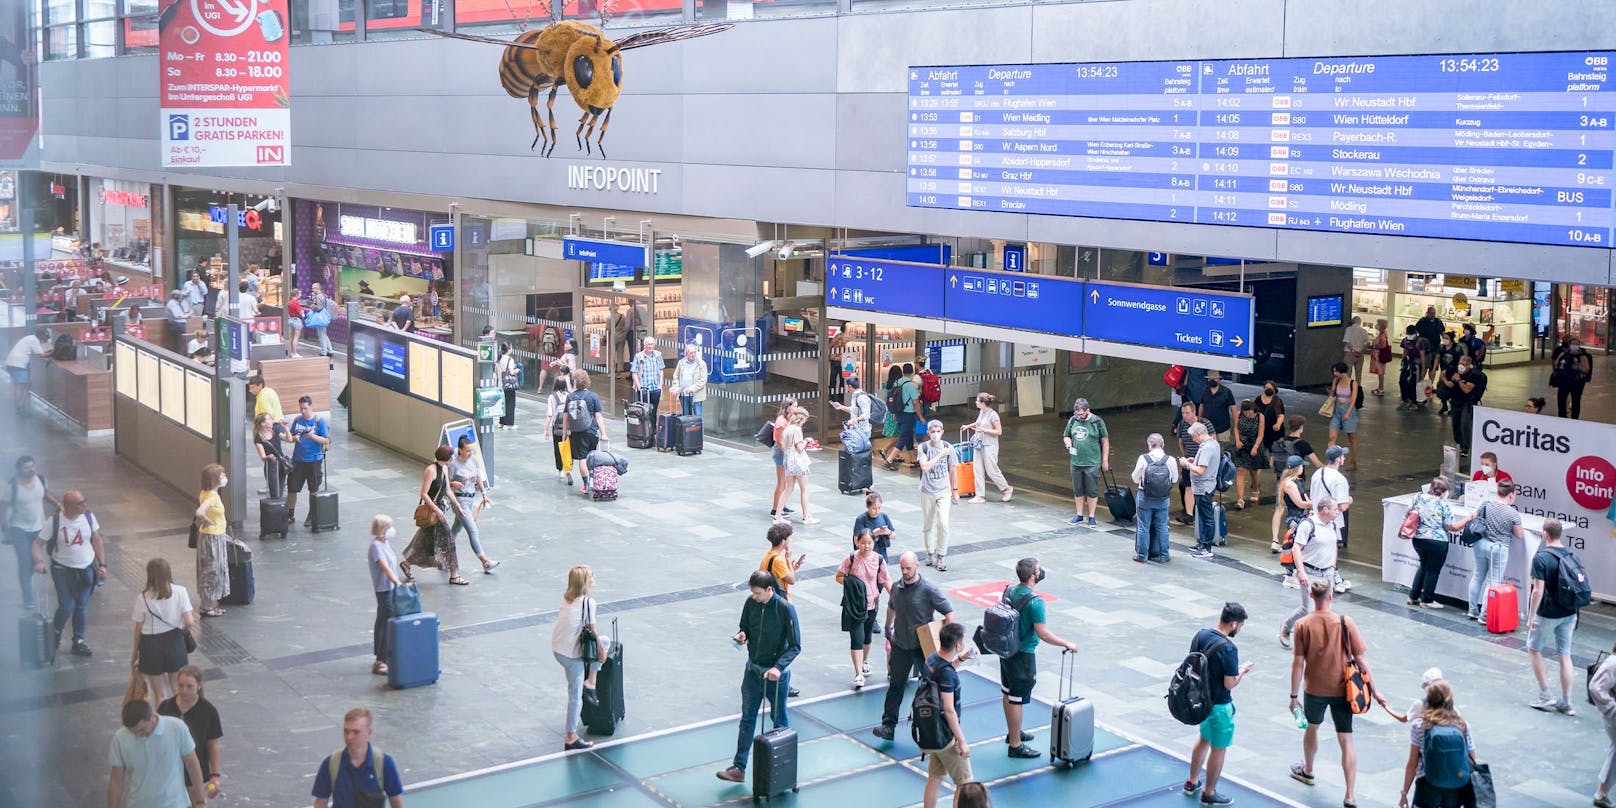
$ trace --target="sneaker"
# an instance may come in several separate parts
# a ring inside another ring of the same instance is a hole
[[[943,556],[938,556],[936,560],[935,567],[938,572],[945,572],[948,570]]]
[[[806,526],[815,525],[820,524],[822,520],[815,518],[811,517],[807,517],[802,520],[802,524]]]
[[[1068,520],[1068,524],[1073,525],[1079,525],[1084,523],[1084,518],[1080,515],[1078,515],[1073,517]]]
[[[1155,564],[1162,565],[1170,563],[1171,558],[1167,556],[1160,557],[1148,559],[1150,563]]]
[[[1468,620],[1473,621],[1478,621],[1482,617],[1474,612],[1467,612],[1466,616]]]
[[[872,729],[872,734],[876,737],[881,739],[890,741],[894,739],[894,727],[883,725]]]
[[[1528,704],[1534,709],[1546,712],[1556,711],[1558,707],[1558,702],[1554,698],[1546,696],[1541,696]]]
[[[861,670],[863,674],[868,675],[871,671],[870,663],[866,662],[862,664]]]
[[[1276,541],[1271,541],[1270,548],[1271,554],[1277,554],[1281,552],[1282,548],[1280,544]]]
[[[1097,522],[1096,517],[1090,515],[1087,519],[1087,526],[1096,526]]]
[[[781,510],[782,515],[787,516],[792,516],[795,512],[792,508],[786,507]]]
[[[1009,747],[1007,753],[1010,758],[1030,759],[1041,758],[1042,752],[1030,748],[1024,743]]]
[[[70,653],[76,656],[87,657],[92,656],[93,652],[82,639],[73,643]]]
[[[934,566],[935,562],[935,557],[933,553],[928,552],[925,558],[923,563],[927,566]]]
[[[1292,646],[1292,640],[1291,635],[1283,630],[1278,633],[1279,644],[1284,648],[1289,650]]]
[[[1198,781],[1188,781],[1188,780],[1183,783],[1182,789],[1185,796],[1193,796],[1202,787],[1202,783]]]
[[[594,743],[581,738],[571,743],[564,744],[564,751],[571,751],[588,749],[593,747]]]
[[[1444,608],[1442,604],[1434,601],[1426,602],[1420,604],[1422,608],[1433,610],[1440,610]],[[1337,591],[1341,591],[1338,587]]]
[[[1304,784],[1311,786],[1315,784],[1315,778],[1313,773],[1305,770],[1299,762],[1290,766],[1290,777],[1295,780]]]
[[[1212,793],[1203,793],[1198,800],[1201,805],[1220,806],[1232,805],[1233,801],[1232,798],[1220,794]]]
[[[1345,593],[1352,588],[1352,583],[1346,579],[1342,579],[1337,581],[1334,588],[1337,594]]]
[[[1594,797],[1592,804],[1597,808],[1616,808],[1616,803],[1612,802],[1608,795]]]
[[[1568,716],[1573,716],[1576,714],[1570,703],[1566,701],[1560,701],[1555,705],[1555,710],[1561,714]]]
[[[1283,581],[1283,587],[1290,589],[1299,589],[1300,587],[1298,580],[1295,575],[1287,575]]]
[[[736,783],[744,783],[746,779],[745,771],[738,767],[732,766],[715,774],[719,780]]]
[[[1030,742],[1035,739],[1035,735],[1031,732],[1023,731],[1020,734],[1020,740],[1024,743]],[[1008,738],[1006,742],[1008,743]]]
[[[1212,550],[1208,548],[1195,548],[1190,551],[1191,557],[1199,559],[1211,559],[1214,555]]]
[[[865,686],[866,680],[865,676],[861,674],[854,676],[852,683],[852,689],[856,691],[860,690]]]

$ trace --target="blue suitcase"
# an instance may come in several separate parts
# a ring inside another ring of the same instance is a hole
[[[404,689],[436,683],[440,675],[438,637],[438,620],[435,613],[422,613],[389,619],[387,630],[388,652],[388,683],[393,689]]]
[[[1215,526],[1214,546],[1226,546],[1229,533],[1227,511],[1220,499],[1214,503]]]

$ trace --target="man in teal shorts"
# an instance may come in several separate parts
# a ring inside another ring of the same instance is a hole
[[[1235,712],[1231,692],[1251,668],[1253,663],[1239,664],[1237,648],[1232,640],[1238,634],[1247,618],[1247,611],[1237,601],[1224,604],[1217,629],[1201,629],[1192,640],[1191,651],[1198,651],[1208,656],[1207,677],[1213,704],[1213,711],[1199,726],[1199,738],[1192,751],[1188,778],[1183,785],[1184,795],[1191,796],[1201,789],[1200,805],[1217,806],[1232,804],[1232,800],[1218,793],[1216,789],[1224,763],[1227,750],[1233,743],[1235,724]],[[1206,772],[1205,788],[1198,778],[1204,762]]]

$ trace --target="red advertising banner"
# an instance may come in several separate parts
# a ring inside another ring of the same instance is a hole
[[[163,166],[172,167],[288,165],[290,161],[290,123],[288,65],[287,0],[178,0],[160,19],[162,132]]]
[[[35,60],[31,47],[33,35],[28,26],[28,4],[20,2],[0,3],[0,161],[14,161],[23,158],[32,143],[38,125]]]

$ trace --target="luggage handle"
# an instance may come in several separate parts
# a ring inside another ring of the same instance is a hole
[[[772,721],[772,706],[780,695],[779,680],[773,681],[775,699],[768,698],[770,681],[764,676],[764,700],[760,703],[759,710],[760,714],[757,723],[761,725],[766,723],[768,728],[763,730],[761,734],[777,729],[781,726]],[[753,662],[747,661],[748,666],[753,666]],[[761,677],[767,669],[759,672]],[[781,670],[782,676],[786,673]]]
[[[1108,489],[1115,488],[1122,488],[1116,484],[1116,475],[1114,469],[1111,469],[1102,467],[1101,476],[1102,485]]]
[[[1061,654],[1060,677],[1057,696],[1058,700],[1063,703],[1072,697],[1076,697],[1075,688],[1075,681],[1076,665],[1074,658],[1068,667],[1068,658],[1074,653],[1069,650],[1063,649]]]

